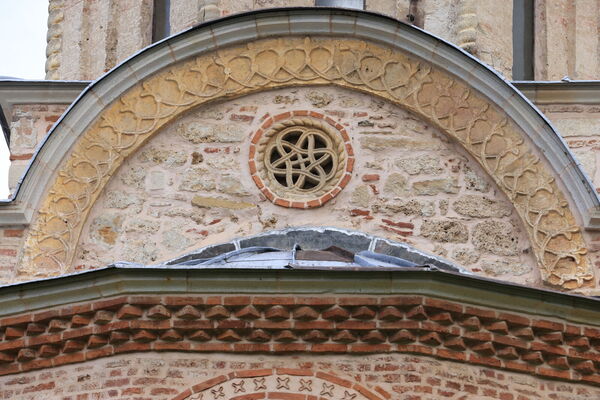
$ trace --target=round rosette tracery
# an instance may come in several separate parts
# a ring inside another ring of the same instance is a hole
[[[253,179],[259,188],[267,198],[276,204],[284,207],[307,208],[321,206],[339,193],[349,180],[354,160],[348,136],[343,126],[319,113],[303,111],[296,111],[283,114],[267,119],[256,133],[251,143],[249,165]]]

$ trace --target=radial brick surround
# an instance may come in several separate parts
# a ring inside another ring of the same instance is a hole
[[[600,385],[600,329],[567,324],[420,296],[358,297],[171,296],[127,296],[0,319],[2,338],[0,345],[0,374],[4,375],[96,359],[128,352],[167,351],[282,354],[291,352],[348,354],[371,353],[411,353],[559,379]]]
[[[318,112],[303,110],[299,110],[268,117],[254,135],[249,149],[249,167],[252,178],[265,197],[277,205],[290,208],[311,208],[321,206],[336,196],[349,182],[354,164],[354,154],[348,134],[342,125]]]

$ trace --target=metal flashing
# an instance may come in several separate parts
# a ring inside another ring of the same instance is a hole
[[[295,269],[235,269],[209,268],[205,269],[165,266],[146,267],[127,264],[114,264],[104,268],[58,277],[0,287],[0,317],[58,306],[116,296],[150,294],[154,295],[193,294],[306,294],[317,295],[321,294],[370,295],[397,295],[404,294],[427,295],[454,301],[506,310],[557,318],[577,323],[600,326],[600,300],[582,296],[541,289],[446,271],[417,268],[404,268],[393,271],[379,271],[375,268],[346,270]]]
[[[518,89],[531,101],[537,105],[554,104],[600,104],[600,80],[583,80],[579,81],[517,81],[513,82],[514,86]]]

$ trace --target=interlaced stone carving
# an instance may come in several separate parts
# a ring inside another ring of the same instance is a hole
[[[334,166],[337,166],[338,157],[333,148],[332,140],[320,131],[304,127],[296,126],[279,132],[265,150],[264,161],[265,167],[272,179],[277,181],[288,190],[296,192],[313,192],[321,190],[325,185],[335,174]]]
[[[544,281],[570,290],[593,281],[593,274],[581,230],[547,163],[540,159],[521,131],[504,112],[467,84],[421,60],[372,42],[342,38],[287,38],[283,39],[266,39],[202,54],[187,61],[175,64],[139,83],[107,106],[81,137],[58,169],[30,229],[26,242],[20,272],[29,276],[47,276],[67,272],[71,265],[82,228],[92,206],[111,176],[126,158],[169,122],[191,108],[221,98],[230,98],[266,89],[305,85],[336,85],[357,90],[386,99],[432,123],[448,136],[459,142],[493,179],[514,205],[526,228]]]
[[[340,181],[345,176],[348,157],[343,135],[327,122],[311,117],[293,117],[274,124],[267,130],[260,129],[255,136],[256,148],[252,147],[250,165],[251,173],[260,181],[259,188],[264,184],[268,192],[267,197],[277,204],[288,206],[298,201],[298,209],[323,205],[323,196],[330,194],[332,198],[343,186]],[[282,199],[288,203],[277,202]],[[274,196],[268,196],[271,192]]]

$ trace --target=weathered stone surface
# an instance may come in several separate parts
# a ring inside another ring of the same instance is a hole
[[[451,178],[449,179],[436,179],[414,182],[412,186],[414,192],[418,195],[425,195],[432,196],[437,195],[443,193],[452,194],[456,194],[460,189],[457,178]]]
[[[180,124],[178,127],[178,132],[182,137],[195,144],[211,142],[219,142],[224,143],[239,142],[244,139],[244,133],[238,124],[225,124],[213,125],[198,121],[193,121],[186,124]]]
[[[187,159],[187,155],[182,151],[178,151],[162,149],[154,147],[151,147],[141,152],[140,157],[141,162],[151,162],[155,164],[164,164],[168,167],[179,167],[184,165]]]
[[[396,203],[390,203],[379,205],[374,205],[372,209],[376,212],[380,212],[385,215],[392,216],[396,214],[413,215],[428,217],[435,215],[435,202],[424,202],[412,199]]]
[[[392,173],[387,179],[383,189],[384,193],[390,196],[395,197],[400,197],[408,195],[408,182],[406,178],[402,174],[396,173]]]
[[[140,166],[135,166],[127,169],[120,176],[121,181],[126,185],[130,187],[141,189],[144,185],[144,181],[146,176],[146,169]]]
[[[122,226],[122,219],[121,215],[107,214],[95,218],[90,225],[90,236],[96,243],[114,245],[121,230]]]
[[[191,157],[191,163],[192,165],[196,165],[200,163],[204,160],[204,158],[202,154],[198,152],[192,152]]]
[[[191,202],[195,207],[213,208],[240,209],[255,207],[255,205],[251,203],[233,201],[221,198],[194,196]]]
[[[366,185],[360,185],[354,189],[352,193],[350,202],[354,205],[365,208],[370,206],[371,198],[370,188]]]
[[[474,264],[478,261],[480,257],[479,253],[472,249],[467,247],[460,248],[455,248],[452,253],[451,257],[460,264],[466,266]]]
[[[440,158],[429,155],[423,155],[418,157],[403,159],[399,159],[395,161],[395,166],[402,169],[407,173],[411,175],[423,174],[432,175],[438,175],[442,173],[443,169],[440,164]]]
[[[468,229],[466,225],[458,221],[438,220],[424,220],[421,229],[421,236],[440,242],[466,243],[468,239]]]
[[[574,153],[577,159],[582,165],[584,170],[593,181],[594,179],[597,169],[596,164],[596,151],[588,151],[590,150],[582,151],[576,151],[575,149]]]
[[[145,184],[147,191],[160,191],[165,189],[168,183],[167,180],[168,179],[165,170],[152,170],[147,174]]]
[[[179,190],[195,192],[198,191],[209,191],[215,189],[216,187],[214,175],[210,173],[207,169],[197,166],[188,168],[184,175],[182,180],[179,186]]]
[[[328,105],[333,101],[333,96],[328,94],[321,91],[313,90],[306,94],[307,98],[314,107],[322,108]]]
[[[186,249],[192,245],[193,241],[179,232],[178,229],[172,229],[167,231],[162,234],[162,245],[166,247],[170,251],[177,252]]]
[[[509,261],[505,260],[495,260],[493,261],[486,261],[481,263],[482,270],[486,273],[493,276],[511,275],[516,276],[520,276],[532,271],[531,270],[531,266],[512,260]]]
[[[241,182],[239,177],[234,176],[230,175],[225,175],[220,177],[218,181],[217,189],[223,193],[239,195],[248,195],[250,194],[244,187]]]
[[[147,240],[141,240],[131,241],[128,246],[127,251],[124,255],[124,259],[127,261],[132,261],[140,263],[147,264],[151,263],[157,260],[158,254],[158,250],[155,242]]]
[[[486,221],[476,225],[473,231],[473,243],[477,249],[500,256],[513,256],[518,255],[518,240],[514,232],[511,224],[503,221]]]
[[[213,142],[214,138],[212,135],[212,131],[211,127],[206,125],[200,122],[192,122],[185,124],[180,124],[178,128],[178,132],[181,136],[189,141],[194,144],[209,142]]]
[[[141,212],[145,199],[144,199],[137,195],[132,193],[119,191],[107,191],[105,199],[105,204],[107,208],[126,209],[131,206],[131,210],[136,213]]]
[[[487,197],[471,195],[466,195],[453,203],[453,210],[460,215],[477,218],[486,218],[493,217],[498,218],[508,216],[512,213],[512,206],[508,204],[491,200]]]
[[[448,200],[444,199],[443,199],[439,201],[439,205],[440,213],[443,217],[444,216],[447,214],[448,210],[449,203]]]
[[[465,189],[470,190],[478,191],[484,193],[489,191],[490,185],[485,178],[484,178],[467,166],[466,165],[464,175]]]
[[[160,222],[151,220],[138,218],[127,222],[124,228],[125,232],[136,232],[149,233],[153,233],[159,230],[160,226]]]
[[[394,148],[398,148],[410,150],[441,150],[441,144],[430,140],[420,140],[407,137],[388,138],[378,137],[365,137],[360,139],[361,147],[372,151],[379,152]]]

